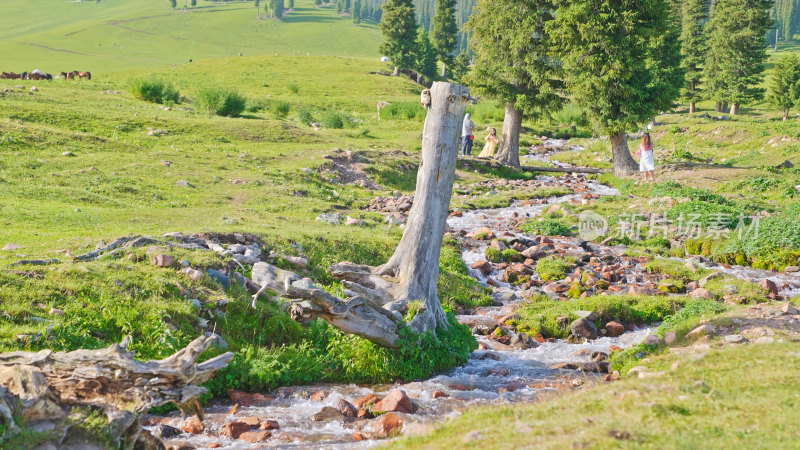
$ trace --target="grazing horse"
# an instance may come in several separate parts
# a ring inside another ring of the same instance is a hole
[[[76,72],[77,77],[82,80],[85,76],[88,80],[91,80],[91,73],[88,71],[79,71],[81,72]]]
[[[68,76],[69,75],[65,72],[61,72],[58,76],[66,81],[66,80]]]
[[[11,74],[7,72],[2,72],[0,75],[0,79],[9,79],[11,78]]]

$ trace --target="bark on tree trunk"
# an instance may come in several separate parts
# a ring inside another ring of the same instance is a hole
[[[693,101],[691,101],[689,107],[689,113],[691,114],[696,112],[696,103]]]
[[[728,101],[724,101],[722,104],[721,111],[719,112],[728,112],[729,110],[729,105]]]
[[[730,107],[730,115],[738,115],[739,111],[739,107],[741,105],[738,103],[732,103]]]
[[[722,110],[722,102],[718,101],[717,101],[715,105],[715,111],[717,112],[721,112]]]
[[[386,264],[377,268],[346,263],[335,264],[328,270],[332,275],[343,280],[346,299],[340,299],[322,290],[291,272],[279,269],[266,263],[257,263],[253,268],[253,281],[293,300],[290,312],[296,320],[320,317],[346,332],[358,335],[386,347],[399,348],[398,328],[411,301],[421,301],[423,307],[413,318],[409,325],[417,334],[449,326],[438,298],[437,286],[441,245],[443,239],[455,175],[462,121],[467,102],[471,100],[468,89],[456,84],[437,82],[430,88],[431,102],[423,132],[422,159],[418,173],[415,196],[403,236],[394,254]]]
[[[395,66],[393,73],[393,76],[398,76],[400,75],[400,71],[399,67]]]
[[[516,168],[520,168],[519,147],[519,140],[523,116],[522,111],[516,110],[514,101],[507,103],[502,132],[502,141],[496,159],[503,164],[509,166]]]
[[[442,79],[446,79],[447,75],[447,67],[445,63],[443,61],[442,66],[441,75]]]
[[[631,155],[628,147],[626,131],[621,131],[610,136],[610,138],[612,149],[612,155],[615,175],[625,177],[635,174],[638,170],[638,165]]]
[[[784,109],[783,116],[783,121],[787,121],[789,116],[789,109]]]

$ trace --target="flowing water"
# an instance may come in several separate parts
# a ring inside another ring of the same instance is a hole
[[[403,389],[419,407],[416,414],[404,416],[407,430],[438,422],[467,408],[481,405],[532,402],[544,391],[568,386],[574,376],[565,371],[550,369],[548,365],[564,362],[589,362],[592,351],[608,352],[611,345],[625,348],[640,343],[654,329],[642,328],[615,338],[604,337],[582,344],[571,344],[561,340],[541,343],[538,347],[525,350],[515,350],[482,336],[475,336],[488,350],[473,352],[467,364],[430,379],[401,385],[367,386],[337,384],[277,389],[262,406],[240,407],[234,416],[228,413],[234,403],[228,401],[212,404],[206,410],[206,432],[201,435],[184,434],[175,438],[175,442],[186,442],[200,449],[213,445],[222,448],[296,447],[309,448],[362,448],[377,445],[380,441],[363,440],[358,442],[353,438],[358,425],[341,421],[317,422],[311,418],[325,406],[335,406],[342,399],[352,402],[371,393],[385,394],[394,389]],[[510,238],[532,238],[514,230],[513,224],[520,219],[537,216],[553,204],[581,201],[581,194],[572,194],[550,199],[544,204],[517,203],[505,208],[464,212],[462,216],[449,218],[448,224],[454,232],[473,233],[481,227],[487,227],[499,235]],[[280,427],[265,443],[252,444],[219,436],[221,425],[238,418],[251,416],[279,421]],[[499,282],[494,295],[497,306],[478,308],[473,316],[458,316],[461,322],[496,323],[495,317],[511,314],[523,295],[519,286]],[[736,277],[755,281],[770,278],[788,295],[800,295],[799,277],[740,267],[725,267],[713,265],[714,269]],[[544,180],[569,186],[580,185],[587,192],[598,195],[617,195],[618,191],[581,176],[568,174],[563,177],[540,177]],[[565,141],[549,140],[545,142],[546,154],[532,155],[531,159],[546,160],[559,149],[581,150]],[[487,243],[465,248],[462,259],[469,265],[483,258]],[[625,247],[593,246],[594,254],[621,256]],[[627,276],[627,282],[633,283],[646,277],[643,268],[632,263]],[[484,284],[492,277],[496,279],[496,272],[488,276],[471,268],[471,275]],[[554,243],[577,248],[575,239],[553,238]],[[161,419],[163,423],[178,427],[182,419],[175,417]]]

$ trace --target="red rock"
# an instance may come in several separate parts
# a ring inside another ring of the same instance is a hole
[[[413,413],[415,409],[413,403],[404,390],[394,390],[388,394],[385,398],[378,402],[372,409],[373,411],[386,412],[390,412]]]
[[[355,401],[354,405],[359,408],[363,408],[365,406],[369,404],[374,404],[378,403],[382,398],[372,392],[364,397]]]
[[[221,444],[217,442],[213,442],[213,443],[206,444],[206,447],[209,448],[217,448],[221,447]]]
[[[257,417],[244,417],[246,418],[241,418],[237,421],[242,422],[252,427],[255,427],[260,425],[261,421],[262,420]]]
[[[496,369],[492,369],[488,370],[487,375],[502,376],[508,376],[510,372],[509,369],[505,368],[494,368]]]
[[[485,275],[488,275],[492,273],[493,269],[492,264],[485,260],[481,260],[471,265],[471,268],[479,270],[479,271]]]
[[[619,323],[614,321],[610,321],[604,326],[607,331],[607,337],[616,337],[624,334],[625,330],[624,326]]]
[[[366,437],[363,433],[359,433],[357,432],[358,433],[354,433],[350,436],[354,439],[354,441],[358,442],[363,440],[367,438]]]
[[[159,254],[154,257],[151,261],[153,265],[160,267],[171,267],[175,263],[175,259],[171,255]]]
[[[475,236],[484,235],[485,235],[485,239],[493,239],[496,237],[494,233],[489,228],[485,227],[482,227],[475,231]]]
[[[201,434],[205,429],[203,422],[196,416],[192,416],[184,421],[182,428],[184,432],[192,434]]]
[[[609,352],[623,351],[622,350],[622,348],[618,346],[614,345],[610,345],[609,348]]]
[[[770,294],[777,295],[778,293],[778,287],[776,283],[768,279],[764,279],[759,282],[758,285],[764,289],[770,292]]]
[[[497,281],[492,278],[487,278],[487,279],[486,283],[491,286],[496,287],[500,287],[500,285]]]
[[[271,436],[271,431],[250,431],[241,433],[239,439],[252,443],[263,442]]]
[[[436,399],[439,398],[447,398],[451,395],[445,392],[436,390],[438,391],[432,391],[432,398]]]
[[[488,350],[488,349],[485,343],[481,342],[479,342],[478,345],[478,350],[480,351],[484,351]]]
[[[455,217],[455,218],[464,216],[462,211],[455,211],[450,214],[450,217]]]
[[[339,399],[336,406],[336,409],[346,416],[354,419],[357,415],[357,409],[352,404],[347,401],[343,399]]]
[[[275,420],[265,420],[260,423],[259,429],[264,430],[276,430],[280,428],[280,427],[279,423]]]
[[[372,424],[372,429],[379,438],[386,438],[398,435],[401,433],[404,422],[397,414],[391,413],[387,413],[376,419]]]
[[[242,433],[250,431],[251,426],[243,422],[237,421],[232,422],[225,423],[221,428],[221,435],[234,439],[238,439]]]
[[[449,386],[450,389],[458,391],[468,391],[472,390],[470,387],[462,384],[453,384]]]
[[[374,416],[368,409],[364,408],[363,408],[358,411],[357,416],[358,419],[369,419],[374,418]]]
[[[251,400],[251,396],[250,394],[232,389],[228,389],[227,393],[230,400],[235,403],[246,407],[251,405],[252,401]]]
[[[325,390],[321,390],[314,393],[310,396],[310,400],[315,401],[321,401],[328,397],[329,393],[329,392]]]

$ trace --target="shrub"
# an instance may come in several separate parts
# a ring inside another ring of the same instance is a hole
[[[675,181],[667,181],[653,185],[651,192],[651,197],[662,197],[669,196],[677,199],[686,198],[697,201],[709,202],[723,204],[728,204],[731,202],[718,194],[716,194],[707,189],[686,187]]]
[[[439,277],[437,287],[441,304],[447,309],[455,311],[458,306],[469,308],[492,305],[491,288],[484,288],[473,278],[469,274],[469,270],[461,256],[461,246],[458,241],[450,237],[446,237],[443,243],[440,256]]]
[[[574,267],[577,261],[575,257],[562,257],[551,256],[538,260],[536,270],[542,280],[547,281],[558,281],[564,279],[567,275]]]
[[[292,94],[298,94],[299,92],[299,85],[295,83],[289,83],[287,87],[288,92]]]
[[[297,112],[297,118],[301,123],[308,124],[314,122],[314,116],[312,110],[305,107],[300,107]]]
[[[502,252],[496,248],[491,246],[486,249],[485,254],[486,259],[491,262],[498,263],[502,262],[503,258]]]
[[[178,90],[171,85],[159,79],[153,79],[140,78],[129,80],[129,91],[134,97],[145,101],[162,104],[166,103],[171,104],[178,103],[180,95]]]
[[[340,129],[345,127],[350,121],[349,117],[342,113],[334,111],[327,111],[322,115],[321,119],[321,123],[324,127],[334,129]]]
[[[196,102],[200,109],[205,110],[207,114],[231,117],[238,117],[245,109],[247,101],[245,97],[233,90],[227,90],[219,88],[205,88],[199,92]]]
[[[277,101],[272,103],[271,108],[272,112],[275,117],[279,119],[283,119],[287,117],[290,111],[291,105],[289,102],[283,101]]]
[[[667,217],[672,220],[678,220],[682,219],[685,221],[684,226],[689,226],[690,222],[700,224],[705,227],[722,228],[733,228],[738,224],[740,217],[744,215],[744,211],[740,208],[732,205],[705,201],[694,200],[676,205],[667,212]]]
[[[720,303],[713,300],[700,299],[689,300],[684,307],[673,314],[664,318],[663,322],[658,328],[658,333],[663,336],[668,331],[676,331],[680,336],[689,331],[707,314],[718,314],[726,311],[727,307]]]
[[[567,236],[571,234],[571,227],[562,220],[550,218],[546,218],[542,219],[535,219],[527,221],[519,227],[524,232],[538,235],[557,236]]]

